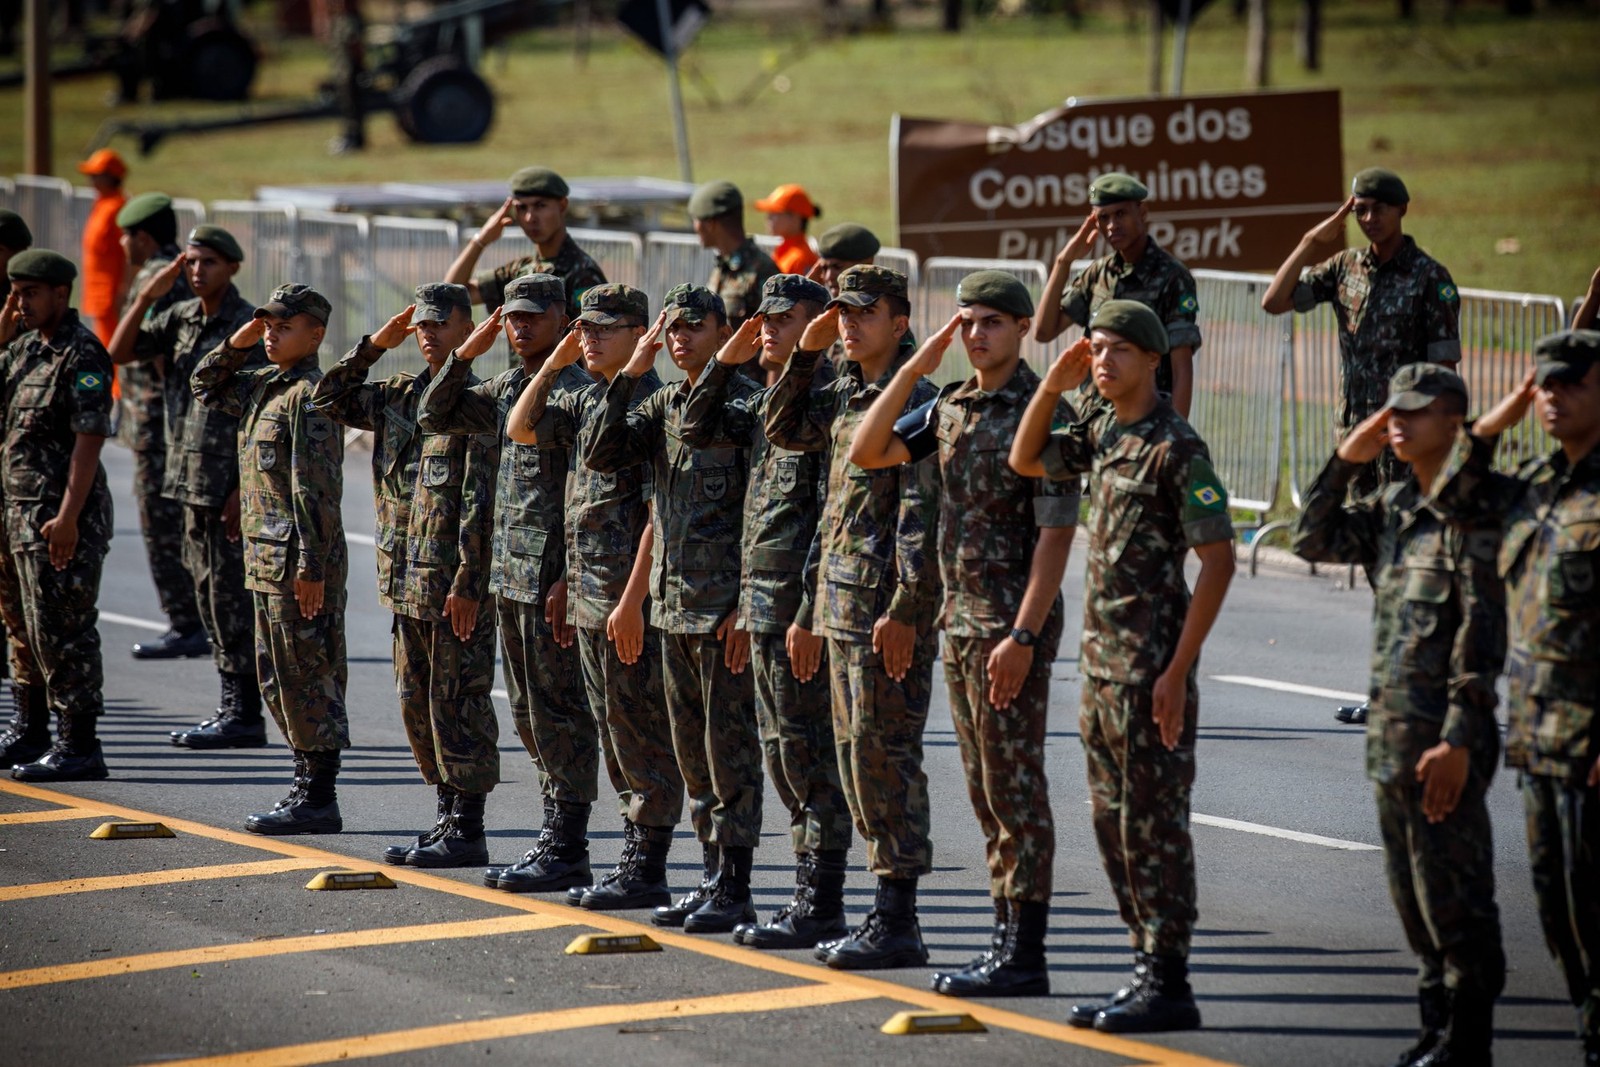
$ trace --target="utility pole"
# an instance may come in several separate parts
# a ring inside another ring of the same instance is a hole
[[[51,121],[51,78],[49,48],[49,14],[46,0],[25,0],[25,57],[24,171],[31,174],[48,175],[53,173],[53,137]]]

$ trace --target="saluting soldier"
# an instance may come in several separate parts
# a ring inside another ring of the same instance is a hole
[[[199,362],[189,386],[198,403],[237,418],[246,586],[253,592],[256,669],[265,705],[293,750],[296,774],[290,793],[272,811],[249,815],[244,826],[252,832],[273,835],[339,832],[344,827],[335,792],[341,751],[350,745],[345,695],[347,668],[344,622],[347,549],[341,517],[343,438],[334,422],[308,404],[321,374],[317,355],[332,307],[325,297],[305,284],[291,283],[279,286],[251,319]],[[250,368],[263,344],[269,366]]]
[[[1219,611],[1235,568],[1226,496],[1203,441],[1156,388],[1156,373],[1169,341],[1159,316],[1144,303],[1115,299],[1099,306],[1088,334],[1057,358],[1026,410],[1010,453],[1011,466],[1022,475],[1066,480],[1090,474],[1091,520],[1081,660],[1083,680],[1080,721],[1097,842],[1136,956],[1135,980],[1106,1001],[1073,1006],[1069,1022],[1114,1034],[1193,1029],[1201,1023],[1188,978],[1188,957],[1197,914],[1195,864],[1189,822],[1198,711],[1196,666],[1202,645]],[[1061,395],[1077,387],[1091,368],[1099,394],[1113,405],[1111,413],[1052,431]],[[1191,548],[1201,561],[1192,595],[1184,574],[1184,562]]]
[[[818,259],[808,275],[828,289],[831,296],[838,296],[838,277],[850,267],[871,265],[881,248],[881,242],[870,230],[858,224],[848,222],[834,225],[818,237]]]
[[[1409,944],[1419,958],[1420,1039],[1399,1060],[1410,1065],[1489,1063],[1495,1000],[1505,985],[1505,960],[1494,890],[1492,831],[1486,800],[1500,748],[1495,683],[1505,656],[1505,590],[1495,565],[1501,541],[1500,518],[1487,497],[1457,509],[1442,505],[1432,494],[1454,449],[1468,445],[1462,425],[1469,405],[1466,386],[1454,372],[1433,363],[1411,363],[1394,372],[1386,406],[1353,429],[1309,488],[1295,532],[1295,553],[1314,562],[1361,563],[1377,573],[1366,766],[1375,788],[1389,887]],[[1349,483],[1387,444],[1411,475],[1347,504]]]
[[[1020,358],[1035,306],[1024,284],[1004,271],[986,270],[967,275],[957,286],[958,315],[903,364],[864,418],[850,447],[850,460],[868,471],[937,457],[941,479],[938,554],[944,590],[945,672],[968,791],[985,838],[996,922],[991,948],[960,971],[934,974],[933,989],[955,996],[1035,996],[1050,991],[1045,951],[1055,840],[1044,758],[1050,675],[1063,627],[1062,578],[1076,525],[1079,499],[1075,485],[1018,475],[1007,463],[1010,442],[1040,379]],[[975,374],[902,416],[913,389],[936,370],[958,331]],[[1072,421],[1073,411],[1062,401],[1055,412],[1058,424]]]
[[[97,607],[103,562],[113,530],[112,504],[100,453],[110,429],[112,367],[101,344],[70,303],[76,268],[66,257],[47,249],[30,249],[12,257],[6,267],[11,289],[0,315],[0,344],[8,345],[0,359],[5,431],[0,477],[3,483],[5,536],[18,579],[25,637],[42,677],[47,709],[31,700],[19,708],[21,742],[7,745],[13,778],[34,782],[98,780],[109,776],[95,728],[103,707],[103,669]],[[57,716],[56,742],[39,752],[38,743],[48,740],[50,711]]]
[[[423,391],[472,328],[470,299],[465,286],[436,282],[417,287],[412,304],[364,339],[312,389],[311,403],[339,423],[374,433],[372,459],[376,522],[375,539],[379,600],[393,615],[394,668],[403,724],[423,780],[437,789],[437,821],[412,844],[389,846],[382,855],[387,862],[423,867],[483,866],[488,862],[484,823],[485,800],[499,780],[498,728],[493,701],[495,612],[487,605],[497,439],[486,435],[458,436],[423,432],[418,417]],[[408,333],[414,335],[427,367],[423,373],[400,372],[379,383],[367,383],[369,370],[386,352],[403,344]]]
[[[466,285],[475,303],[481,303],[491,312],[502,305],[508,283],[526,274],[540,273],[556,276],[564,283],[566,305],[573,308],[584,290],[607,281],[599,265],[578,245],[565,228],[569,199],[569,186],[559,174],[547,168],[534,166],[520,169],[510,179],[510,195],[469,241],[445,274],[445,281]],[[495,269],[474,274],[474,268],[485,249],[500,238],[506,225],[514,221],[535,246],[535,255],[519,257]]]
[[[754,313],[761,300],[762,287],[766,280],[780,272],[777,265],[745,230],[744,203],[741,191],[729,181],[711,181],[697,188],[688,202],[687,211],[701,246],[715,252],[716,262],[707,286],[722,299],[730,327],[736,328]]]

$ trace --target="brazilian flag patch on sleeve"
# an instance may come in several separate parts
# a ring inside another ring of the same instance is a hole
[[[78,392],[96,392],[103,391],[106,387],[106,377],[98,372],[87,371],[76,374],[74,386]]]
[[[1449,282],[1441,282],[1438,288],[1438,294],[1441,300],[1447,303],[1454,303],[1458,301],[1459,295],[1455,286]]]
[[[1185,313],[1192,314],[1197,312],[1198,306],[1197,296],[1193,293],[1185,293],[1180,299],[1178,303],[1179,310]]]
[[[1185,500],[1187,508],[1210,512],[1226,512],[1228,498],[1225,490],[1210,463],[1206,459],[1196,458],[1190,465],[1190,477]]]

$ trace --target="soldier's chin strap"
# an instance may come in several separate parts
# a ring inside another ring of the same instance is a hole
[[[933,454],[937,447],[935,420],[936,397],[902,415],[894,424],[893,431],[910,452],[911,462],[917,462]]]

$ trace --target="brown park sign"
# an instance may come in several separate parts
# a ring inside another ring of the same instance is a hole
[[[1190,267],[1271,271],[1290,253],[1304,232],[1339,206],[1344,185],[1338,91],[1312,91],[1069,102],[1016,127],[896,117],[891,137],[899,244],[923,257],[949,256],[1050,261],[1089,214],[1088,187],[1097,176],[1114,170],[1133,174],[1150,189],[1151,236]]]

